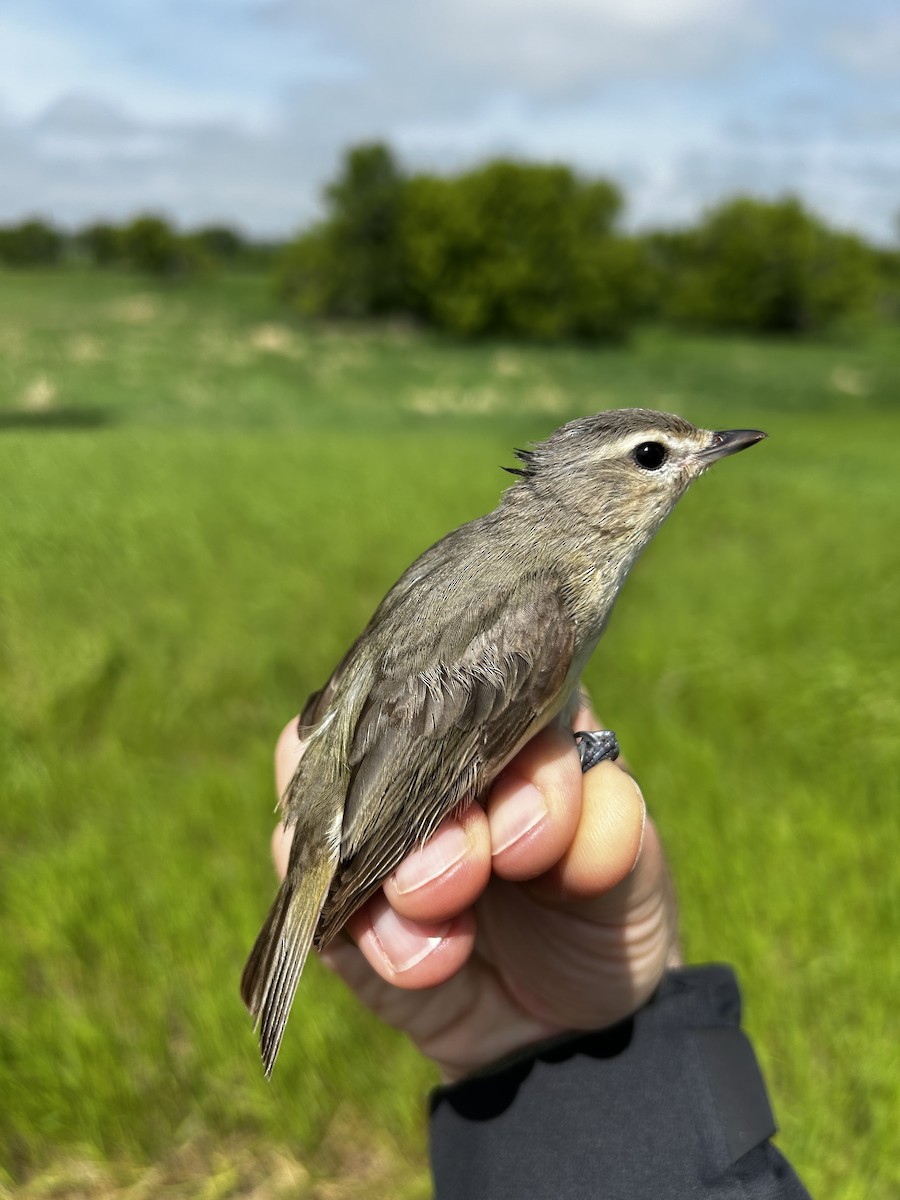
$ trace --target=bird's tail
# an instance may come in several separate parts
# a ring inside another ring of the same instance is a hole
[[[324,846],[299,869],[293,864],[281,886],[246,963],[241,980],[241,997],[256,1021],[260,1034],[260,1048],[267,1078],[271,1075],[293,999],[316,929],[335,869],[335,856]]]

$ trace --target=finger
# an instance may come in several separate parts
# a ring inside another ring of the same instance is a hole
[[[301,758],[304,750],[298,734],[298,722],[295,718],[283,728],[276,744],[274,760],[276,789],[279,798],[283,796]]]
[[[382,892],[378,894],[349,919],[346,929],[358,946],[335,940],[321,956],[345,978],[360,977],[359,952],[382,978],[398,987],[411,988],[431,987],[452,977],[466,961],[474,945],[475,918],[469,910],[455,917],[416,921],[396,913]],[[283,878],[287,868],[294,829],[278,825],[273,833],[272,852],[279,878]],[[489,847],[483,810],[479,810],[484,831],[480,836]],[[489,848],[481,851],[480,857],[487,862],[488,878],[490,873]],[[436,896],[442,894],[440,884]]]
[[[582,805],[577,828],[563,855],[536,884],[543,896],[556,895],[560,900],[577,901],[603,895],[621,883],[633,870],[640,856],[646,823],[646,808],[640,788],[634,779],[614,763],[605,761],[590,769],[583,777]]]
[[[283,880],[287,872],[291,847],[293,839],[294,827],[279,823],[273,831],[271,843],[271,851],[276,872],[279,880]]]
[[[663,904],[670,919],[674,945],[677,922],[677,907],[674,894],[674,889],[659,834],[653,821],[648,818],[645,825],[640,851],[633,869],[611,890],[603,896],[602,901],[605,920],[613,920],[625,914],[635,920],[647,906],[658,907]]]
[[[386,981],[398,987],[413,989],[433,987],[450,979],[465,963],[473,949],[475,936],[475,918],[470,910],[447,921],[425,923],[412,921],[394,911],[381,891],[350,918],[346,928],[370,966]]]
[[[626,758],[622,754],[614,763],[600,764],[585,775],[586,813],[569,853],[560,863],[559,869],[531,886],[564,901],[582,896],[603,895],[604,913],[613,918],[617,912],[628,912],[646,903],[656,906],[663,892],[671,901],[667,907],[673,922],[672,941],[676,944],[674,928],[676,909],[671,881],[657,830],[647,815],[645,802],[639,786],[630,774]],[[589,695],[583,687],[580,694],[581,703],[572,723],[573,729],[597,729],[604,726],[595,712]],[[596,835],[595,828],[606,823],[610,829],[609,851],[594,858],[590,849]],[[596,822],[596,808],[606,782],[613,782],[613,803],[605,817]],[[636,810],[622,778],[610,774],[611,768],[632,779],[640,804]],[[637,848],[634,863],[626,866],[637,833]],[[607,768],[598,775],[601,766]]]
[[[396,913],[383,894],[379,894],[350,918],[346,928],[357,945],[337,939],[321,954],[325,961],[355,987],[365,979],[367,968],[361,970],[360,954],[381,978],[399,987],[415,989],[434,986],[452,977],[467,960],[474,944],[474,917],[469,911],[456,918],[440,916],[417,921]],[[287,868],[294,829],[279,824],[273,832],[272,851],[279,878],[283,878]],[[478,809],[479,816],[469,817],[470,825],[482,828],[474,837],[483,844],[475,856],[488,866],[482,874],[490,875],[490,855],[486,816]],[[450,870],[448,880],[438,880],[430,904],[438,912],[441,897],[449,895],[459,882],[474,877],[463,867],[462,873]],[[476,889],[476,897],[483,888],[483,884]]]
[[[578,826],[581,809],[582,781],[579,757],[573,739],[568,731],[552,726],[542,732],[524,747],[495,783],[488,798],[487,809],[493,853],[493,870],[507,880],[527,880],[544,873],[563,856]]]
[[[279,798],[283,795],[291,779],[302,756],[303,748],[297,730],[297,717],[284,727],[277,741],[274,754],[275,784]],[[279,824],[272,833],[271,850],[276,872],[279,880],[283,880],[286,874],[293,835],[293,828]]]
[[[491,872],[491,841],[487,816],[480,806],[472,805],[458,818],[447,818],[424,846],[408,855],[384,884],[384,893],[395,912],[409,920],[425,922],[443,922],[461,913],[474,904],[488,883]]]

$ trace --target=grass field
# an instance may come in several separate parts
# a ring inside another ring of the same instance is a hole
[[[495,503],[512,450],[570,417],[603,407],[649,403],[716,426],[763,426],[772,440],[716,470],[691,493],[633,574],[587,680],[606,719],[618,732],[662,830],[677,873],[688,959],[731,961],[743,981],[747,1016],[782,1125],[780,1143],[817,1197],[887,1200],[900,1192],[899,956],[900,692],[898,685],[900,338],[885,329],[853,342],[807,345],[679,338],[651,331],[621,350],[454,345],[405,330],[303,330],[274,309],[262,280],[230,278],[167,290],[117,276],[0,274],[0,1196],[426,1196],[423,1100],[432,1073],[402,1038],[379,1027],[320,969],[306,974],[273,1083],[265,1084],[236,981],[274,887],[266,845],[273,820],[270,753],[278,729],[327,673],[395,576],[430,540]]]

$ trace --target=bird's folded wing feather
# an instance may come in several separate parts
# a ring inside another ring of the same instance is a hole
[[[555,580],[545,574],[525,579],[498,600],[485,619],[474,621],[469,616],[442,626],[428,641],[413,635],[406,653],[393,648],[387,666],[372,685],[356,721],[349,752],[350,777],[344,811],[340,866],[322,917],[316,941],[323,945],[412,848],[428,839],[443,818],[481,796],[527,734],[554,716],[572,664],[576,628]]]

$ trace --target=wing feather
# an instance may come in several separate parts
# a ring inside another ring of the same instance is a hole
[[[481,797],[527,734],[553,718],[560,705],[572,665],[575,623],[555,580],[545,574],[526,579],[500,599],[484,621],[453,651],[458,629],[441,628],[436,639],[413,638],[405,656],[392,647],[389,670],[378,673],[359,712],[349,750],[350,778],[345,805],[339,867],[317,931],[316,943],[323,946],[413,847],[427,840],[444,817]]]

